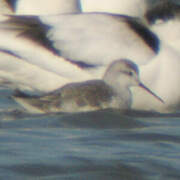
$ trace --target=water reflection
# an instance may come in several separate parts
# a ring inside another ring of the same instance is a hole
[[[69,179],[108,179],[138,180],[145,179],[171,179],[176,180],[180,179],[180,153],[180,133],[179,129],[180,121],[179,113],[173,114],[163,114],[134,111],[122,113],[118,111],[109,110],[85,113],[81,113],[65,114],[61,113],[45,115],[36,115],[28,114],[22,111],[16,110],[0,111],[0,161],[0,179],[7,179]],[[18,107],[13,106],[15,110]]]

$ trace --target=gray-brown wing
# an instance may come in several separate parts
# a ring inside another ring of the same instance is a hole
[[[98,80],[90,80],[92,81],[88,81],[81,83],[73,83],[66,85],[63,87],[57,90],[47,94],[43,96],[31,96],[24,93],[20,91],[16,91],[16,92],[13,96],[16,101],[21,102],[22,106],[24,104],[29,104],[30,106],[40,110],[44,112],[53,112],[66,111],[70,111],[68,112],[74,111],[74,109],[78,110],[78,111],[84,108],[89,107],[95,109],[100,109],[105,107],[107,108],[109,103],[111,103],[112,98],[114,95],[114,93],[111,87],[107,85],[104,81]]]
[[[76,104],[78,107],[87,106],[98,107],[102,105],[102,103],[108,103],[111,99],[114,94],[112,88],[105,83],[104,81],[98,80],[90,80],[92,81],[88,81],[81,83],[73,83],[66,85],[60,89],[46,95],[41,98],[44,101],[48,101],[54,106],[59,106],[59,107],[67,103],[67,104],[71,102]]]

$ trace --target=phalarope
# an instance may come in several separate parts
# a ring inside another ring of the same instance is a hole
[[[68,84],[63,87],[45,95],[41,96],[29,96],[19,91],[14,94],[13,98],[21,105],[27,110],[32,113],[38,113],[61,112],[70,112],[89,111],[110,108],[114,108],[122,110],[130,109],[132,97],[129,87],[134,86],[139,86],[144,89],[150,94],[152,95],[162,103],[164,101],[161,99],[145,86],[140,82],[138,75],[138,67],[132,62],[128,60],[122,59],[121,60],[113,61],[108,67],[104,75],[102,80],[90,80],[85,82],[77,83],[72,83]]]

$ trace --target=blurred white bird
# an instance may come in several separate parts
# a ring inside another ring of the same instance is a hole
[[[65,78],[72,79],[72,81],[80,81],[86,78],[88,79],[93,76],[97,78],[100,78],[104,72],[104,70],[111,61],[119,58],[131,58],[138,64],[146,64],[159,51],[159,42],[157,37],[142,24],[134,18],[125,16],[101,13],[86,13],[81,14],[69,14],[54,16],[9,16],[9,20],[5,21],[0,24],[0,49],[26,61],[30,64],[35,65],[44,70],[52,72]],[[35,86],[34,89],[38,89]]]
[[[33,60],[37,54],[38,58],[44,54],[40,52],[34,53],[37,48],[43,48],[54,54],[62,56],[66,58],[71,62],[89,66],[87,67],[96,66],[96,67],[109,64],[113,59],[117,59],[120,57],[126,57],[134,60],[138,64],[146,64],[152,57],[158,53],[159,49],[159,41],[155,34],[150,31],[136,18],[126,16],[103,13],[84,13],[82,14],[66,14],[54,16],[9,16],[9,20],[5,21],[0,24],[0,38],[1,36],[0,48],[8,50],[19,56],[29,59],[28,61],[36,61],[33,63],[39,63],[39,61]],[[27,48],[29,42],[31,48]],[[26,46],[21,45],[26,42]],[[33,43],[34,49],[32,46]]]

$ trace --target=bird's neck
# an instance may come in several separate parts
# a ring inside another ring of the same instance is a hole
[[[111,80],[106,79],[105,82],[110,86],[111,86],[118,101],[120,107],[124,107],[124,109],[130,108],[132,101],[131,92],[129,88],[129,85],[124,81],[121,82],[123,83],[119,83],[115,80],[117,79],[109,79]]]
[[[124,109],[129,109],[132,103],[132,97],[131,92],[129,88],[123,88],[119,89],[120,90],[116,89],[117,97],[117,98],[119,102],[119,106],[124,107]]]
[[[127,76],[119,75],[119,76],[117,79],[116,76],[112,74],[105,74],[103,78],[103,79],[106,83],[112,87],[113,87],[113,89],[117,92],[122,91],[120,90],[124,91],[128,90],[130,85],[129,80],[125,77]]]

